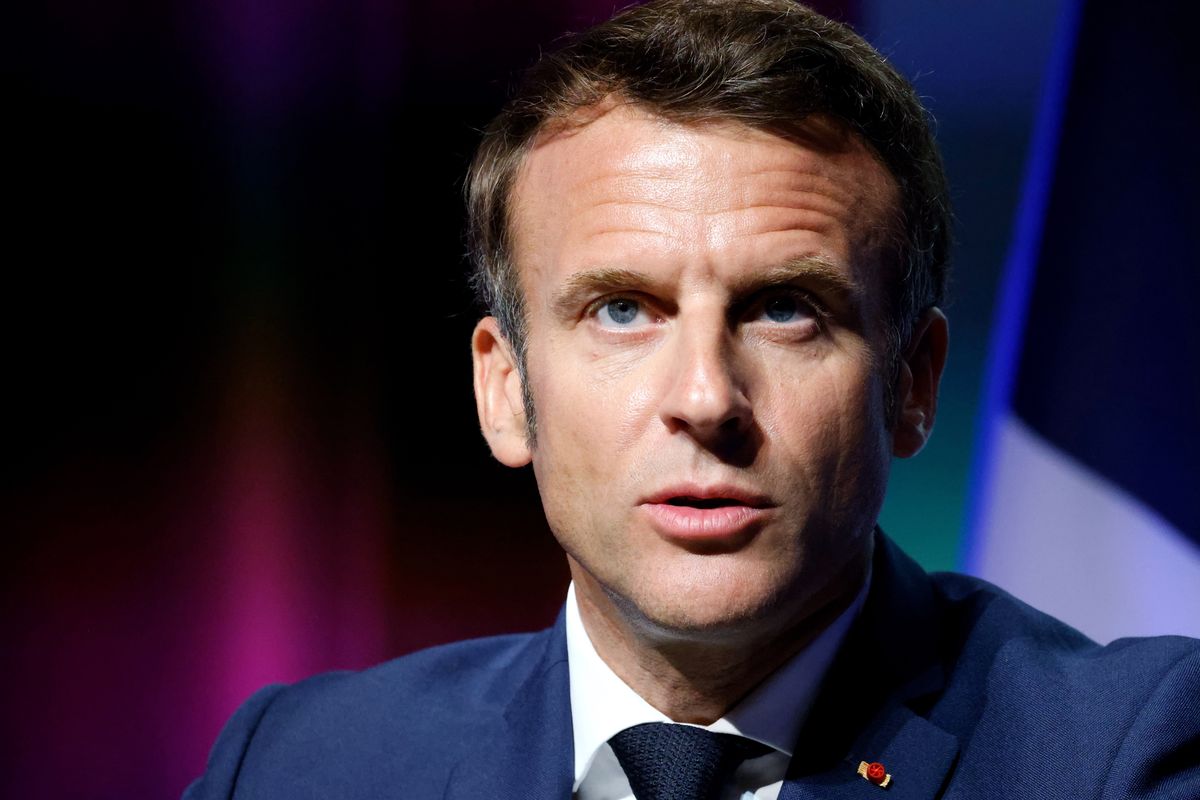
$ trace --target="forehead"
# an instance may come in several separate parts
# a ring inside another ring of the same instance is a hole
[[[846,265],[850,278],[873,284],[881,281],[879,257],[893,237],[897,193],[895,181],[861,139],[829,118],[815,117],[785,137],[730,121],[687,123],[673,122],[629,104],[596,111],[587,123],[541,137],[520,166],[511,203],[513,255],[526,296],[537,295],[538,285],[581,266],[630,267],[624,263],[605,264],[608,259],[668,259],[680,265],[701,260],[738,269],[752,268],[760,255],[763,268],[790,246],[794,256],[819,255]]]

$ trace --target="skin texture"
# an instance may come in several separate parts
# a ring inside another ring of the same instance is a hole
[[[884,413],[885,241],[897,198],[894,181],[862,142],[828,120],[812,120],[808,136],[786,139],[734,123],[677,124],[627,105],[614,104],[581,127],[542,138],[526,160],[515,188],[514,252],[527,302],[529,333],[526,372],[539,421],[536,449],[526,442],[519,370],[493,318],[481,319],[473,338],[476,394],[483,431],[496,458],[514,468],[532,462],[549,523],[567,554],[585,626],[601,657],[646,700],[676,720],[706,723],[718,717],[835,618],[861,588],[891,457],[914,455],[930,433],[947,340],[945,318],[934,308],[920,320],[896,376],[897,413],[891,426]],[[708,494],[733,509],[733,525],[722,512],[697,512],[680,524],[665,497]]]

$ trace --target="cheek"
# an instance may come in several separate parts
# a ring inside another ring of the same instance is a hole
[[[616,493],[619,477],[626,473],[636,437],[632,409],[645,402],[645,394],[635,387],[632,391],[594,365],[578,359],[543,358],[529,368],[532,394],[538,422],[538,439],[533,458],[534,470],[548,515],[557,514],[562,520],[595,514],[612,504],[605,500]]]
[[[834,468],[838,477],[834,506],[840,509],[843,516],[852,516],[863,513],[865,509],[874,509],[867,512],[873,519],[882,503],[883,492],[890,463],[890,439],[885,422],[882,383],[873,371],[852,391],[844,396],[843,408],[844,414],[840,417],[837,436],[841,443],[838,462]]]
[[[761,420],[769,439],[786,454],[780,467],[793,470],[810,484],[809,488],[820,493],[841,494],[843,489],[853,491],[860,481],[878,472],[880,455],[887,453],[880,385],[873,372],[826,367],[791,382],[778,384],[790,388],[776,392],[776,399],[772,404],[776,412]]]
[[[780,449],[782,458],[772,457],[767,460],[771,469],[782,473],[778,476],[809,500],[808,505],[815,510],[824,507],[830,494],[843,481],[839,471],[846,444],[835,409],[836,405],[827,394],[819,397],[789,398],[785,411],[786,416],[778,422],[776,431],[768,432],[767,439]]]
[[[577,452],[581,462],[592,460],[608,464],[626,457],[644,437],[648,420],[652,420],[656,395],[653,384],[654,364],[645,351],[633,351],[616,355],[580,348],[577,342],[552,342],[535,367],[531,362],[530,376],[540,429],[560,442],[562,452]]]

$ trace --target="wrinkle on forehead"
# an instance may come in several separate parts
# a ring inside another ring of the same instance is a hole
[[[679,186],[693,181],[701,163],[707,166],[711,184],[737,179],[725,188],[746,187],[749,192],[781,184],[801,190],[812,189],[850,197],[838,181],[848,161],[866,157],[876,160],[873,152],[844,125],[831,118],[812,116],[785,133],[757,129],[731,120],[672,121],[635,106],[617,106],[581,125],[539,138],[523,165],[522,179],[574,177],[582,179],[580,167],[595,166],[601,173],[587,178],[595,186],[612,182],[611,188],[620,191],[636,183],[650,201],[678,207],[671,202]],[[572,148],[553,148],[548,146],[577,136],[598,140],[600,158],[589,165],[580,164]],[[607,134],[630,121],[649,123],[632,129],[624,125],[630,147],[619,157],[602,149]],[[777,147],[757,152],[755,160],[748,163],[744,151],[734,154],[721,145],[723,140],[764,142]],[[887,197],[891,175],[883,171],[888,181],[857,188]],[[746,197],[743,204],[754,205],[753,198]],[[710,211],[687,204],[689,210]]]
[[[755,194],[769,194],[773,189],[826,195],[843,204],[885,216],[899,197],[893,178],[866,143],[839,120],[823,115],[813,115],[785,131],[771,132],[726,119],[675,122],[631,103],[609,99],[593,108],[568,127],[562,125],[539,136],[519,168],[514,195],[514,226],[521,225],[525,194],[518,189],[526,184],[549,181],[559,198],[584,199],[582,194],[570,190],[587,182],[593,207],[606,193],[620,203],[635,189],[643,201],[670,209],[685,209],[707,213],[718,209],[695,205],[682,189],[689,183],[694,190],[725,182],[725,189],[745,192],[732,200],[747,208],[760,204]],[[880,166],[869,183],[851,186],[840,181],[848,164],[866,157]],[[779,146],[758,153],[753,163],[721,147],[721,140],[755,140]],[[619,129],[633,147],[623,147],[620,155],[604,147],[605,139]],[[578,138],[596,142],[595,148],[551,146]],[[701,163],[706,163],[712,176],[700,184],[694,179]],[[649,124],[629,126],[630,121]]]

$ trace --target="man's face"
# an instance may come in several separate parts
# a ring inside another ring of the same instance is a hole
[[[880,506],[894,443],[883,409],[884,276],[880,260],[897,196],[893,180],[858,139],[815,121],[813,147],[738,125],[679,125],[628,107],[617,107],[572,133],[547,139],[532,150],[517,180],[514,210],[514,256],[527,299],[527,376],[539,423],[536,448],[524,443],[519,379],[492,321],[484,320],[476,334],[476,386],[485,432],[500,460],[513,465],[532,460],[547,519],[568,556],[581,601],[613,604],[663,635],[694,637],[782,625],[829,599],[831,588],[865,555]]]

